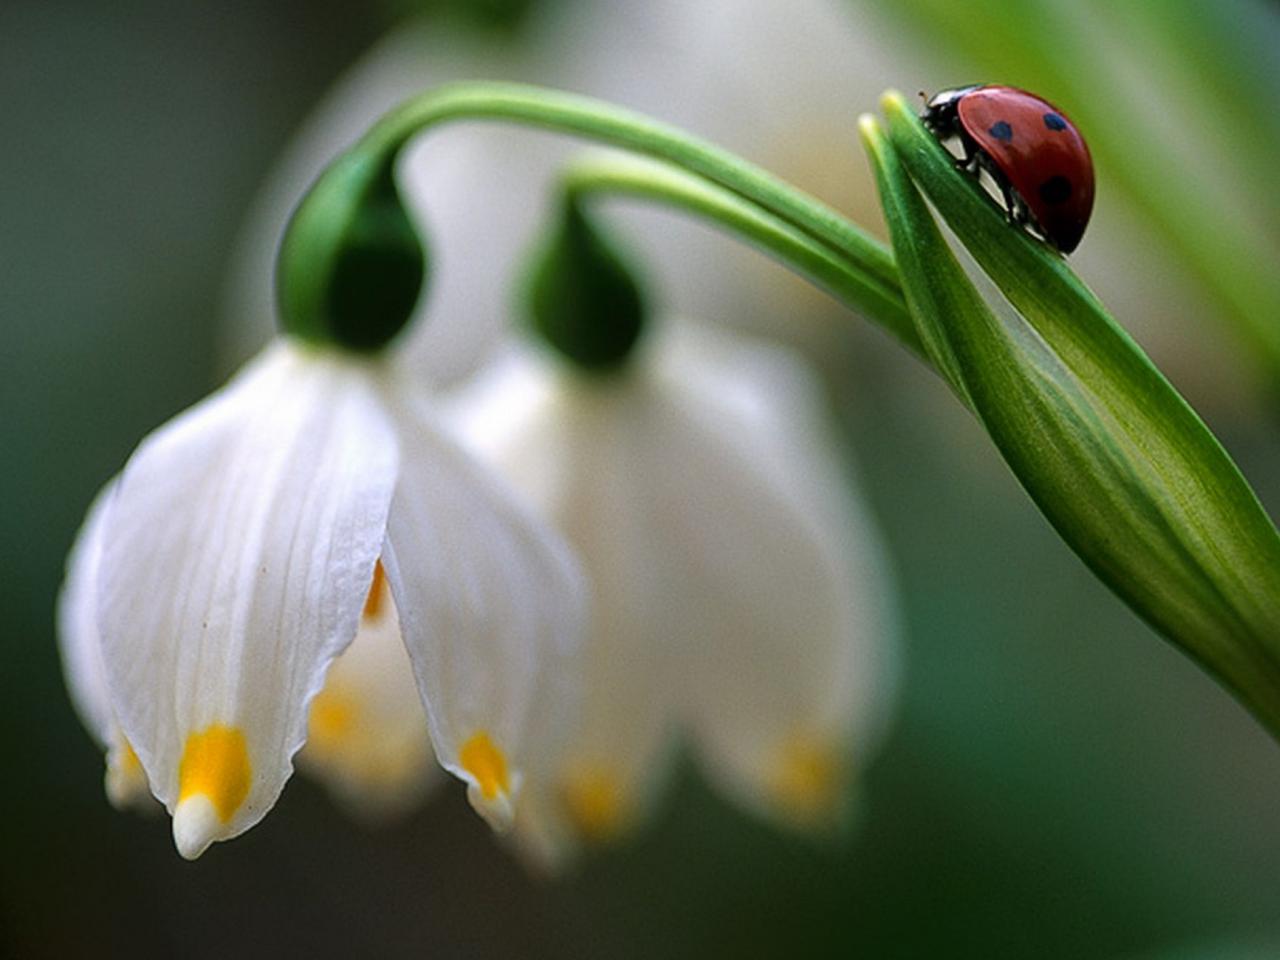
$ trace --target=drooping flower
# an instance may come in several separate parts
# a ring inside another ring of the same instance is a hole
[[[362,613],[355,641],[330,665],[322,691],[311,701],[306,744],[298,756],[298,768],[329,786],[339,802],[359,818],[373,821],[407,812],[436,785],[440,778],[412,668],[399,628],[399,620],[384,572],[378,564]],[[105,790],[116,808],[152,809],[156,805],[138,758],[122,734],[110,704],[96,623],[96,605],[84,593],[96,585],[105,507],[115,486],[112,482],[97,496],[69,560],[67,582],[59,603],[59,638],[67,686],[81,719],[106,756]]]
[[[554,861],[583,841],[605,840],[623,833],[640,819],[661,785],[675,734],[685,736],[710,779],[746,807],[796,826],[829,827],[842,818],[852,774],[866,763],[882,729],[894,681],[889,641],[888,582],[876,535],[831,444],[814,383],[798,360],[782,349],[759,346],[725,333],[674,330],[661,333],[618,370],[584,372],[524,350],[502,359],[457,395],[450,411],[460,437],[540,505],[580,554],[593,586],[592,620],[584,648],[584,700],[577,734],[521,821],[523,838],[538,855]]]
[[[299,769],[326,784],[340,804],[357,817],[373,823],[411,811],[439,781],[439,775],[412,666],[400,634],[399,619],[383,568],[378,564],[361,616],[359,630],[353,643],[329,668],[324,687],[311,703],[306,744],[298,756]]]
[[[473,806],[498,828],[510,824],[525,768],[553,749],[574,696],[573,650],[584,606],[575,562],[557,538],[523,510],[507,488],[444,436],[417,385],[398,375],[387,360],[283,337],[218,392],[148,436],[96,502],[74,549],[61,602],[62,643],[71,690],[87,724],[108,752],[108,790],[116,801],[139,796],[143,781],[171,813],[177,849],[188,858],[254,825],[275,803],[311,722],[317,763],[324,759],[324,700],[314,703],[330,665],[356,637],[367,603],[394,608],[440,764],[466,782]],[[345,680],[341,671],[332,678],[336,698]],[[389,595],[374,580],[384,574]]]

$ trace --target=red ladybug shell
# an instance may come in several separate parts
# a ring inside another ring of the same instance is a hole
[[[1095,184],[1092,160],[1086,143],[1072,122],[1054,106],[1031,93],[1007,86],[980,86],[960,96],[956,108],[961,127],[990,158],[1024,202],[1050,242],[1066,254],[1077,248],[1090,216],[1094,200]]]

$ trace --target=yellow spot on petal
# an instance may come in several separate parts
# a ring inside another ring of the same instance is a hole
[[[614,839],[622,832],[629,818],[629,806],[621,783],[615,774],[599,768],[582,768],[571,773],[562,784],[561,797],[569,819],[578,833],[591,842],[604,843]]]
[[[429,784],[434,765],[424,718],[419,713],[408,716],[379,710],[379,705],[368,701],[369,694],[331,675],[325,687],[311,703],[307,741],[298,758],[299,766],[325,782],[358,815],[374,819],[407,810]]]
[[[382,563],[379,559],[375,565],[373,577],[363,610],[363,619],[373,621],[379,619],[382,613],[389,595],[389,588]]]
[[[829,741],[800,736],[786,741],[777,753],[770,784],[774,799],[783,813],[803,824],[811,825],[830,819],[837,813],[846,783],[847,765],[841,754]]]
[[[132,806],[145,807],[151,803],[148,781],[139,759],[128,740],[122,736],[117,736],[116,742],[107,752],[104,785],[109,800],[118,810]]]
[[[486,800],[493,800],[499,796],[507,794],[510,788],[506,758],[485,731],[479,731],[463,744],[459,752],[459,763],[475,780],[482,797]]]
[[[330,682],[313,700],[310,708],[307,744],[308,749],[324,754],[340,751],[357,725],[359,711],[354,698],[344,694]]]
[[[134,749],[129,741],[122,737],[120,741],[119,769],[121,773],[127,776],[136,776],[142,773],[141,763]]]
[[[244,734],[239,728],[221,724],[215,724],[188,736],[179,767],[179,803],[192,797],[204,795],[210,802],[223,824],[229,821],[247,797],[250,788],[251,770]]]

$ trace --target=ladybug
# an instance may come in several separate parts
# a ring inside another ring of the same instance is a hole
[[[1024,90],[1002,85],[974,85],[940,92],[928,100],[920,119],[943,141],[958,136],[964,155],[957,164],[976,175],[985,170],[999,187],[1011,221],[1031,228],[1062,253],[1071,253],[1078,246],[1090,216],[1094,200],[1095,182],[1092,161],[1086,142],[1072,122],[1052,104]]]

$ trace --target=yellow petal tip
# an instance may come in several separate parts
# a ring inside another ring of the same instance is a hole
[[[463,777],[468,783],[468,798],[474,808],[497,831],[502,832],[509,829],[514,819],[513,780],[509,773],[505,755],[485,731],[478,731],[464,743],[459,752],[459,763]]]
[[[467,791],[468,800],[473,808],[496,833],[505,833],[511,829],[515,818],[514,804],[509,793],[502,792],[491,797],[486,795],[473,784],[468,784]]]
[[[603,844],[614,840],[624,831],[629,819],[629,805],[620,779],[608,771],[596,768],[588,768],[576,771],[567,777],[561,788],[561,796],[568,818],[579,835],[590,843]]]
[[[134,807],[144,807],[151,798],[147,777],[135,752],[127,740],[121,737],[113,747],[108,751],[104,784],[109,802],[119,811]]]
[[[188,860],[196,860],[215,840],[220,839],[225,827],[212,801],[205,794],[196,794],[180,801],[174,811],[172,827],[175,844],[181,856]]]
[[[367,622],[373,622],[380,619],[388,606],[391,599],[389,585],[380,558],[375,564],[374,572],[361,617]]]
[[[816,827],[830,823],[838,818],[848,779],[848,766],[841,752],[830,742],[817,738],[797,736],[784,743],[777,751],[769,783],[772,799],[781,814],[799,826]]]

